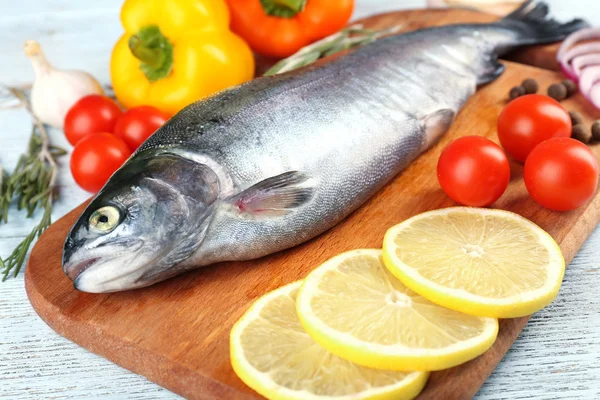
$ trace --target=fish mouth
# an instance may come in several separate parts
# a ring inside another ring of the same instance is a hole
[[[73,281],[74,281],[84,272],[97,262],[101,258],[95,257],[76,263],[67,263],[64,267],[65,272],[68,277]]]
[[[74,288],[79,291],[90,293],[108,293],[143,286],[134,284],[138,278],[145,263],[139,263],[133,262],[133,257],[112,257],[114,258],[91,260],[78,264],[79,267],[84,267],[73,281]]]
[[[73,282],[74,288],[80,291],[92,293],[104,293],[114,290],[109,290],[123,279],[130,275],[137,277],[137,270],[140,263],[139,250],[144,246],[144,241],[139,238],[122,240],[118,243],[104,243],[93,248],[77,249],[64,249],[69,252],[64,258],[72,258],[63,264],[63,271]]]
[[[94,276],[95,269],[87,273],[83,272],[79,275],[73,281],[74,288],[79,291],[90,293],[110,293],[144,286],[146,285],[133,285],[136,279],[135,276],[131,277],[135,272],[135,270],[125,272],[125,273],[107,278],[98,278],[98,274]]]
[[[104,259],[97,257],[75,264],[67,274],[73,281],[74,288],[80,291],[92,293],[104,293],[112,291],[103,289],[106,285],[119,280],[129,275],[134,271],[126,271],[121,274],[108,277],[103,277],[99,279],[97,274],[98,268],[102,269],[102,267],[114,260],[112,259]]]

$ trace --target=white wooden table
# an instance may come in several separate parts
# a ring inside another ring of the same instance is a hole
[[[568,268],[560,295],[552,305],[534,316],[518,340],[478,394],[477,399],[600,399],[600,236],[598,228]],[[16,278],[0,284],[0,396],[9,399],[76,399],[81,398],[106,399],[175,399],[176,395],[87,351],[57,335],[38,318],[27,300],[23,283],[23,273]],[[98,2],[67,0],[0,0],[0,83],[11,85],[30,83],[34,74],[22,51],[22,44],[27,38],[40,41],[50,60],[58,66],[88,70],[103,83],[109,83],[108,63],[110,51],[121,31],[118,16],[121,0],[105,0]],[[20,153],[25,149],[30,127],[29,117],[23,109],[0,110],[0,164],[10,169],[14,166]],[[65,158],[60,166],[60,198],[53,212],[54,221],[90,196],[75,185],[69,173]],[[596,25],[600,24],[600,4],[595,0],[553,0],[554,14],[564,19],[577,15],[584,16]],[[9,225],[0,225],[0,256],[5,257],[35,224],[13,210]],[[425,1],[358,0],[355,18],[382,11],[423,6]],[[52,143],[69,148],[62,132],[51,131]]]

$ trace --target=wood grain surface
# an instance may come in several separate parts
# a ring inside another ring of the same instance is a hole
[[[359,210],[329,232],[299,247],[254,261],[222,264],[201,269],[149,288],[114,294],[98,295],[77,292],[60,269],[61,247],[68,230],[82,210],[81,206],[57,222],[46,232],[33,251],[26,272],[26,289],[36,311],[54,330],[79,344],[188,398],[250,399],[258,397],[234,375],[229,363],[228,334],[231,327],[254,299],[275,288],[301,278],[322,262],[340,252],[354,248],[379,246],[387,228],[419,212],[454,205],[439,189],[435,175],[435,166],[441,149],[452,139],[467,134],[479,134],[495,140],[495,124],[498,113],[504,105],[508,89],[525,77],[536,77],[543,88],[562,78],[554,72],[508,63],[506,72],[495,82],[483,88],[470,100],[442,141],[421,157]],[[551,212],[540,207],[528,197],[521,178],[523,168],[513,163],[511,183],[506,193],[494,206],[516,212],[536,222],[557,240],[569,262],[600,219],[600,196],[578,210],[566,213]],[[433,374],[421,399],[465,399],[473,396],[517,337],[527,322],[527,318],[502,321],[499,337],[492,349],[477,359],[462,366]],[[589,122],[600,115],[578,97],[563,102],[567,108],[581,111]]]

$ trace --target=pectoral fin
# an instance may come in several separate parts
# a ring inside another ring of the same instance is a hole
[[[313,197],[315,189],[314,185],[315,181],[308,176],[298,171],[290,171],[264,180],[254,185],[235,196],[231,200],[234,207],[241,213],[259,217],[274,217],[283,215],[306,203]]]

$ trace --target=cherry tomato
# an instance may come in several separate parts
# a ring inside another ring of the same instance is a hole
[[[544,207],[557,211],[565,211],[577,208],[587,202],[593,195],[597,188],[599,168],[596,158],[587,146],[577,140],[569,138],[553,138],[542,143],[535,148],[528,157],[524,169],[524,179],[528,192],[535,201]]]
[[[510,179],[510,167],[507,157],[500,147],[488,139],[477,136],[465,136],[451,142],[443,151],[439,159],[437,167],[438,180],[442,188],[447,195],[457,202],[464,205],[481,207],[490,205],[498,199],[503,194],[507,187]]]
[[[65,134],[68,140],[72,145],[76,145],[82,138],[91,133],[106,132],[112,133],[117,119],[121,116],[122,112],[118,105],[114,101],[107,97],[99,95],[89,95],[82,98],[73,105],[65,116],[64,129]]]
[[[128,158],[132,154],[126,143],[120,138],[110,133],[104,132],[100,132],[87,135],[77,143],[72,153],[70,164],[71,171],[75,181],[83,189],[93,193],[98,192],[104,185],[110,177]]]
[[[121,137],[128,145],[133,152],[150,136],[168,120],[169,116],[153,106],[138,106],[130,109],[124,112],[122,116],[117,121],[114,130],[115,135]]]
[[[572,125],[568,113],[557,101],[547,96],[532,94],[519,97],[512,101],[504,108],[499,117],[497,123],[498,136],[501,144],[508,155],[520,162],[525,162],[528,155],[537,145],[545,140],[555,137],[571,137]]]

